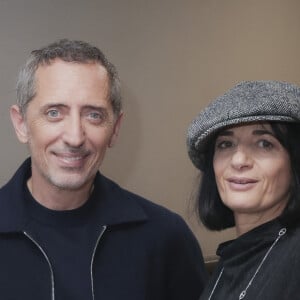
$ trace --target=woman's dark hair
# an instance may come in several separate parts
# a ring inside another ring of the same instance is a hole
[[[213,160],[216,137],[217,133],[212,139],[207,149],[205,164],[199,188],[196,205],[198,214],[201,221],[209,230],[221,230],[235,226],[235,223],[233,213],[229,208],[224,205],[221,199],[217,187],[213,167]],[[287,225],[291,225],[299,221],[300,217],[300,123],[291,123],[269,122],[273,131],[275,136],[284,148],[288,151],[291,163],[292,177],[290,198],[285,209],[281,215],[280,218],[283,223]]]

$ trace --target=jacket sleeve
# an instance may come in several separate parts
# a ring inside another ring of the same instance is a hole
[[[208,277],[207,273],[205,269],[204,262],[201,250],[197,240],[187,225],[181,217],[177,215],[175,215],[173,226],[173,230],[170,236],[168,256],[168,288],[167,286],[168,294],[168,299],[177,300],[187,299],[190,300],[198,300],[202,292]]]

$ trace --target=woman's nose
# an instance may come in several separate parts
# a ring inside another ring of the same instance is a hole
[[[236,169],[242,169],[251,167],[253,162],[251,154],[245,147],[241,147],[239,146],[233,154],[232,156],[231,163],[232,167]]]

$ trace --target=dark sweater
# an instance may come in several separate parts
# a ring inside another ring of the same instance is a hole
[[[91,283],[90,266],[92,255],[99,233],[98,223],[95,214],[97,203],[94,192],[88,201],[83,206],[73,210],[67,211],[58,211],[50,210],[39,204],[31,195],[25,183],[24,188],[28,213],[32,217],[26,226],[25,230],[30,236],[34,238],[43,249],[47,255],[52,265],[55,279],[55,300],[64,300],[68,299],[77,300],[87,300],[92,299],[91,288]]]

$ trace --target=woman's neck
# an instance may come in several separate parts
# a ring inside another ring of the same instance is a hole
[[[235,223],[235,227],[237,235],[238,236],[239,236],[255,228],[276,218],[281,215],[285,207],[285,205],[283,206],[277,206],[272,209],[270,209],[263,211],[251,213],[238,212],[234,212]]]

